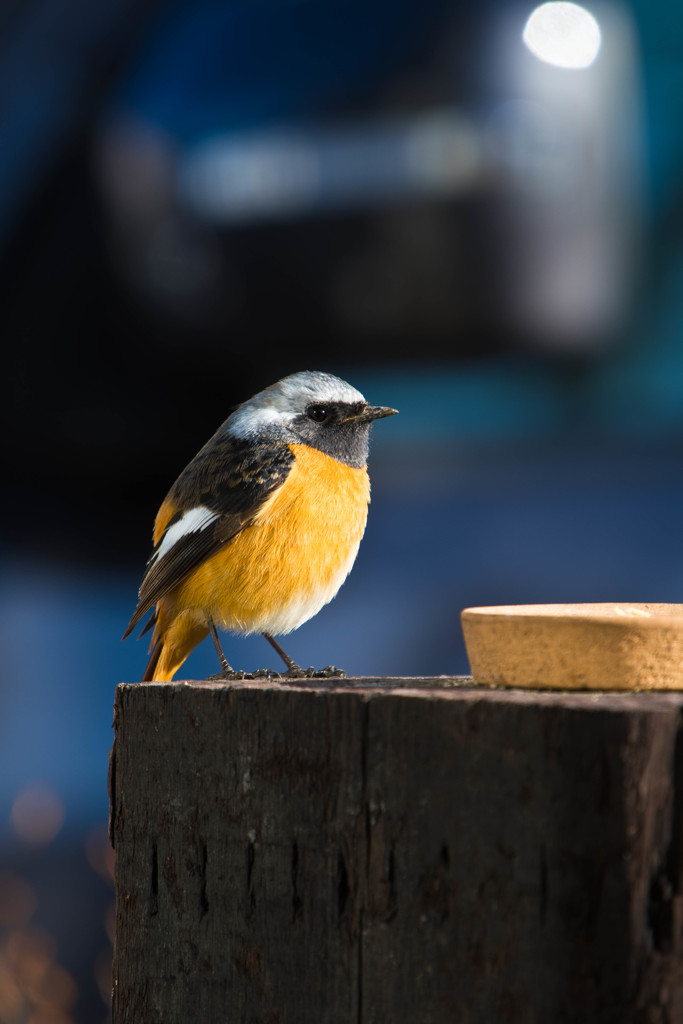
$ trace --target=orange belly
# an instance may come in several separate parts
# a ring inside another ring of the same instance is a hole
[[[269,498],[253,522],[198,568],[163,600],[165,619],[185,614],[204,626],[209,614],[221,628],[244,634],[256,632],[289,633],[313,616],[334,597],[353,565],[366,524],[370,487],[366,468],[353,468],[305,445],[292,444],[295,461],[283,486]]]

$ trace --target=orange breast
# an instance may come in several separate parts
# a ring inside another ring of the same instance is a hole
[[[221,627],[240,633],[261,632],[284,634],[298,627],[334,597],[352,567],[365,528],[370,491],[367,469],[350,467],[306,445],[290,445],[296,459],[283,486],[268,499],[255,521],[204,563],[169,596],[177,612],[193,609],[201,619],[208,612]]]

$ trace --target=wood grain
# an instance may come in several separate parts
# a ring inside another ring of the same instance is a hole
[[[671,694],[570,694],[491,690],[439,680],[360,680],[347,681],[180,683],[117,687],[110,782],[112,835],[116,851],[117,912],[113,1007],[113,1024],[185,1024],[189,1021],[277,1024],[455,1024],[551,1022],[670,1024],[683,1020],[683,958],[681,896],[683,789],[682,697]]]

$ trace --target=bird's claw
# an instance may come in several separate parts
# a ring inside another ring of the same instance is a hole
[[[287,678],[346,678],[346,673],[342,670],[330,665],[322,669],[317,670],[312,666],[306,669],[296,666],[291,666],[285,674]]]
[[[311,678],[314,671],[312,667],[305,669],[293,663],[284,674],[285,677],[293,679],[306,678]]]
[[[281,679],[285,678],[292,679],[322,679],[333,678],[346,679],[346,673],[342,670],[330,665],[322,669],[317,670],[311,666],[306,669],[294,664],[286,672],[282,673],[272,669],[259,669],[252,672],[248,672],[241,670],[233,670],[228,673],[220,673],[207,676],[207,681],[229,681],[267,679]]]

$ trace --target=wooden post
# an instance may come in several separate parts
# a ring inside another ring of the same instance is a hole
[[[683,745],[680,741],[683,694],[574,694],[489,690],[437,680],[358,680],[351,681],[188,683],[117,687],[111,775],[111,824],[116,853],[117,908],[113,1024],[455,1024],[636,1024],[673,1024],[683,1019]]]

